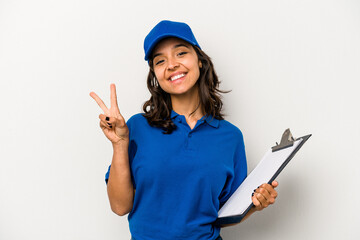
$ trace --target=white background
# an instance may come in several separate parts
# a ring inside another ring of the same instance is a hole
[[[269,147],[279,140],[284,130],[289,127],[295,137],[314,134],[278,178],[279,184],[276,204],[254,215],[243,223],[221,230],[224,240],[249,239],[360,239],[359,177],[360,97],[360,2],[355,0],[324,0],[188,1],[168,1],[32,0],[0,0],[0,101],[1,105],[0,172],[0,240],[36,239],[69,240],[130,239],[127,218],[118,216],[111,212],[108,201],[104,176],[112,156],[112,147],[99,128],[98,115],[103,112],[88,94],[93,90],[109,105],[110,83],[116,83],[120,110],[126,119],[142,110],[142,104],[150,97],[146,86],[147,64],[143,59],[143,39],[153,26],[163,19],[188,22],[203,50],[212,58],[221,82],[221,89],[233,91],[224,97],[226,119],[240,128],[244,134],[249,168],[253,169]]]

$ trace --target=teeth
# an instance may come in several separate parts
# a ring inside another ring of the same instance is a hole
[[[184,74],[180,74],[178,75],[177,75],[171,78],[171,81],[177,80],[178,79],[186,75]]]

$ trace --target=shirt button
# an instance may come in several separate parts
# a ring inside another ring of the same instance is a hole
[[[191,137],[193,136],[190,134],[188,134],[189,139]]]

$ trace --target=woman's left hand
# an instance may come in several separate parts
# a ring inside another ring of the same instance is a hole
[[[255,211],[259,211],[269,206],[269,205],[274,203],[277,196],[277,192],[274,188],[278,186],[278,181],[274,181],[270,184],[264,184],[260,185],[257,189],[256,188],[252,197],[252,201],[254,205]]]

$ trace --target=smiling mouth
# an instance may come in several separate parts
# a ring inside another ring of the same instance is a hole
[[[179,79],[185,76],[186,74],[185,73],[181,73],[181,74],[176,75],[170,78],[169,81],[174,81]]]

